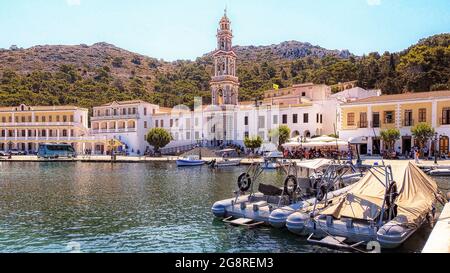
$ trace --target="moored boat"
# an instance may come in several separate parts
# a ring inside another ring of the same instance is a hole
[[[222,159],[220,160],[214,160],[209,163],[209,164],[212,168],[216,168],[229,167],[238,166],[241,164],[241,160],[239,159]]]
[[[330,160],[318,159],[291,165],[285,169],[287,175],[285,180],[284,187],[279,188],[275,186],[259,183],[257,192],[253,192],[253,185],[255,185],[259,176],[263,171],[261,166],[257,167],[252,165],[247,172],[242,174],[238,180],[238,189],[235,193],[236,197],[216,202],[212,208],[212,212],[216,217],[228,219],[230,217],[240,219],[249,219],[255,222],[274,226],[279,228],[284,226],[288,216],[301,208],[309,206],[315,202],[316,198],[322,198],[327,195],[330,198],[343,194],[349,190],[348,185],[342,181],[342,177],[348,173],[344,169],[352,170],[350,166],[340,165],[333,168],[329,167],[332,162]],[[300,168],[315,172],[309,177],[298,177],[297,171]]]
[[[428,171],[428,174],[432,176],[450,176],[450,169],[441,169],[437,168],[439,169],[435,169]]]
[[[181,167],[188,166],[200,166],[205,164],[206,162],[203,160],[197,155],[189,155],[189,156],[182,158],[177,159],[176,162],[177,166]]]
[[[383,248],[394,248],[399,246],[407,240],[426,220],[433,217],[435,203],[442,200],[440,193],[435,182],[416,166],[409,162],[399,162],[392,166],[373,166],[368,172],[365,177],[358,182],[345,194],[339,197],[324,200],[290,215],[287,220],[286,225],[290,231],[303,236],[309,236],[308,241],[320,243],[330,242],[330,238],[335,242],[339,241],[338,245],[345,246],[349,243],[364,244],[374,241],[378,242]],[[311,238],[325,238],[319,241]]]

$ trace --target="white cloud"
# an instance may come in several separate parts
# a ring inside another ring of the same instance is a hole
[[[81,4],[81,0],[66,0],[67,5],[70,6],[80,6]]]
[[[381,0],[367,0],[367,4],[371,6],[377,6],[381,5]]]

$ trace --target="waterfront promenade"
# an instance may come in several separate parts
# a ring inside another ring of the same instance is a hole
[[[74,159],[61,158],[59,159],[40,159],[36,156],[32,155],[27,155],[25,156],[14,156],[10,159],[6,157],[0,157],[0,162],[77,162],[88,162],[97,163],[111,162],[111,156],[103,155],[79,156]],[[180,157],[176,156],[148,157],[140,156],[116,156],[116,160],[113,162],[122,163],[135,163],[158,162],[173,162],[175,161]],[[265,160],[261,157],[256,158],[229,158],[230,160],[241,159],[241,165],[249,165],[255,162],[261,163]],[[376,163],[381,164],[382,158],[372,157],[367,158],[363,158],[363,163],[370,165]],[[431,167],[436,166],[433,160],[420,160],[419,167]],[[437,166],[450,168],[450,160],[439,160]],[[410,159],[404,159],[402,160],[384,160],[385,164],[395,164],[396,162],[408,160],[409,161],[415,161]],[[204,161],[221,160],[221,157],[203,157]],[[299,163],[302,160],[294,159],[289,161],[291,161]],[[340,161],[343,162],[347,160],[343,159]]]

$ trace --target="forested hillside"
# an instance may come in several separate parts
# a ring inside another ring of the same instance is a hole
[[[173,106],[181,103],[192,105],[194,96],[203,96],[206,102],[210,101],[209,82],[212,71],[212,60],[209,53],[193,61],[167,62],[130,52],[105,43],[100,43],[90,46],[85,45],[73,46],[39,46],[28,49],[21,49],[14,47],[8,50],[0,50],[0,105],[17,105],[21,103],[33,105],[48,105],[73,104],[89,108],[115,100],[142,99],[165,106]],[[305,82],[323,83],[331,85],[341,82],[357,80],[360,87],[371,89],[378,88],[389,94],[409,91],[413,92],[450,89],[450,34],[441,34],[424,39],[404,51],[395,53],[373,53],[363,56],[356,56],[347,51],[328,50],[305,43],[287,42],[277,45],[261,47],[234,47],[239,58],[238,73],[241,82],[240,99],[246,100],[260,97],[264,90],[270,89],[274,83],[282,87]]]

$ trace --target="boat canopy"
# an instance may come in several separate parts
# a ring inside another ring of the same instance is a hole
[[[320,168],[331,164],[331,160],[325,159],[315,159],[313,160],[309,160],[298,163],[297,164],[298,167],[310,169],[315,170]]]
[[[408,225],[419,226],[422,221],[436,200],[438,200],[440,194],[436,183],[415,165],[410,162],[397,162],[392,165],[393,178],[397,185],[398,196],[395,202],[397,206],[397,215],[394,219],[399,225]],[[353,185],[352,189],[331,206],[322,211],[321,214],[330,215],[338,219],[343,218],[341,217],[365,220],[374,220],[380,215],[386,191],[385,180],[385,176],[375,171],[373,172],[369,171],[360,181]]]

